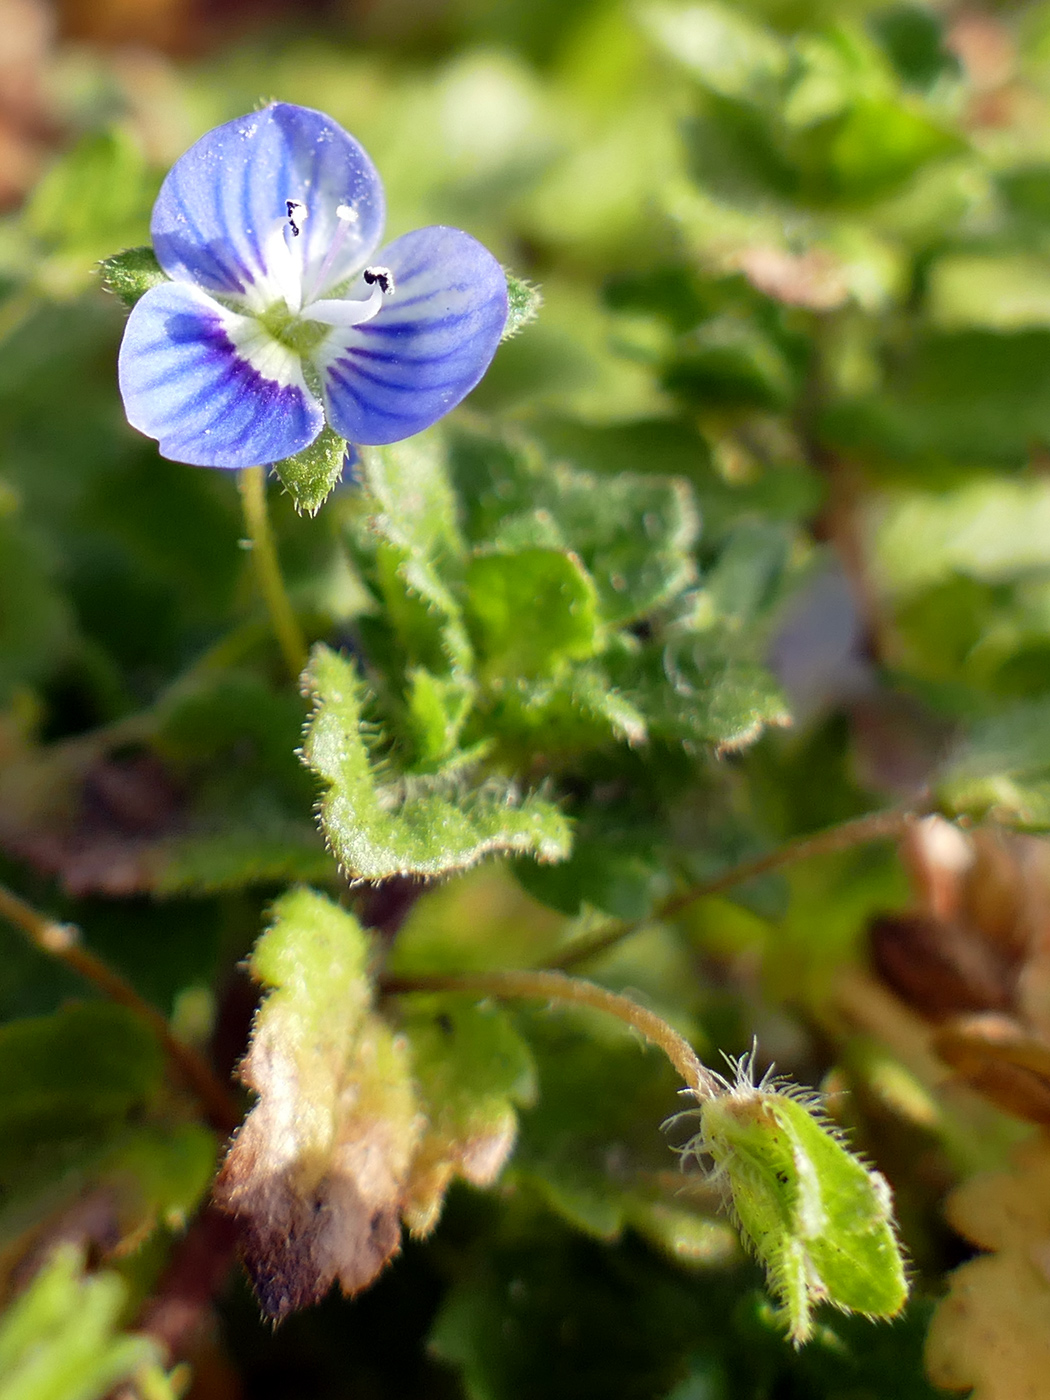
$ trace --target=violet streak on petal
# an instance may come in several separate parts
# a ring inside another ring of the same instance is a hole
[[[152,229],[157,259],[172,281],[148,291],[131,313],[120,354],[120,384],[130,424],[159,441],[161,455],[190,464],[235,469],[281,461],[310,445],[324,426],[325,414],[310,386],[322,386],[330,427],[349,440],[366,444],[390,443],[425,429],[461,401],[480,379],[495,352],[507,315],[506,281],[497,263],[481,245],[460,230],[434,226],[403,236],[374,258],[385,215],[381,182],[365,152],[323,113],[280,103],[212,130],[179,159],[165,180],[153,212]]]
[[[291,305],[305,293],[310,299],[328,293],[362,268],[380,239],[385,219],[385,205],[381,180],[363,148],[328,116],[310,109],[279,103],[211,130],[177,161],[165,179],[153,211],[151,231],[155,252],[164,271],[176,281],[191,281],[211,292],[245,297],[251,310],[262,310],[281,298]],[[299,237],[287,238],[289,200],[306,208]],[[318,288],[312,287],[337,236],[342,244]]]
[[[161,455],[186,464],[234,469],[281,460],[303,449],[316,437],[324,423],[321,407],[305,385],[299,358],[266,336],[254,320],[228,311],[196,287],[175,282],[151,289],[132,310],[119,354],[118,376],[129,423],[158,442]]]
[[[498,263],[482,245],[461,230],[436,225],[408,233],[377,253],[375,261],[393,273],[394,289],[373,319],[361,325],[335,327],[314,356],[323,373],[328,420],[338,433],[356,443],[376,445],[400,440],[424,429],[457,405],[480,380],[495,353],[507,316],[506,279]]]

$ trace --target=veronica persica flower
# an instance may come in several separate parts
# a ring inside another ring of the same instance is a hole
[[[193,465],[236,469],[282,461],[314,442],[325,423],[350,442],[377,445],[403,439],[429,426],[460,402],[482,377],[497,347],[507,316],[507,282],[494,257],[474,239],[458,229],[436,226],[409,232],[378,251],[385,215],[382,183],[364,149],[327,115],[279,102],[210,131],[177,161],[163,183],[150,223],[154,252],[168,280],[148,290],[131,311],[120,352],[119,379],[128,421],[158,443],[162,456]]]

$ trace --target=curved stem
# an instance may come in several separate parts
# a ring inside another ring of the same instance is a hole
[[[392,977],[381,981],[381,990],[390,996],[418,992],[472,992],[502,999],[530,999],[567,1002],[592,1008],[614,1016],[637,1031],[650,1043],[662,1051],[689,1088],[702,1097],[711,1097],[721,1092],[723,1087],[717,1077],[703,1065],[688,1042],[659,1016],[625,997],[585,980],[569,977],[558,971],[507,970],[475,973],[422,975],[414,977]]]
[[[890,809],[864,815],[812,835],[798,838],[761,856],[739,863],[707,881],[699,883],[664,900],[647,916],[641,919],[613,921],[568,948],[559,956],[547,961],[544,966],[551,969],[564,969],[595,957],[649,924],[672,918],[698,900],[720,893],[782,866],[812,857],[832,853],[877,840],[898,839],[904,835],[911,823],[927,813],[925,808],[910,807]]]
[[[80,931],[75,925],[60,923],[42,913],[0,884],[0,915],[26,935],[34,946],[57,959],[97,988],[111,1000],[128,1008],[148,1024],[157,1036],[172,1066],[200,1103],[210,1124],[219,1132],[227,1134],[238,1126],[242,1116],[235,1098],[197,1051],[174,1035],[165,1017],[116,972],[82,945]]]
[[[280,566],[267,510],[265,468],[258,466],[242,469],[238,475],[239,485],[255,570],[277,639],[293,679],[297,681],[307,662],[307,645],[297,617],[289,600]]]

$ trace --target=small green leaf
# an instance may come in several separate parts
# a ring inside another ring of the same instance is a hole
[[[0,1326],[0,1398],[9,1400],[99,1400],[126,1386],[150,1400],[175,1400],[176,1394],[163,1370],[162,1348],[152,1337],[119,1331],[121,1318],[127,1304],[127,1286],[118,1274],[108,1270],[85,1275],[83,1259],[75,1248],[62,1245],[6,1313]]]
[[[569,822],[553,804],[531,794],[521,799],[510,782],[493,777],[472,788],[454,779],[396,774],[388,762],[372,758],[363,708],[367,693],[352,664],[321,644],[314,649],[306,680],[316,703],[304,744],[305,761],[329,786],[321,804],[321,820],[331,848],[350,878],[377,880],[396,874],[436,875],[470,866],[487,854],[500,851],[532,854],[543,860],[561,859],[570,848]]]
[[[408,671],[407,717],[416,752],[415,772],[435,771],[454,753],[460,733],[472,707],[476,688],[470,680],[459,675],[448,677],[437,676],[418,666]]]
[[[367,970],[372,950],[355,918],[316,892],[298,888],[275,905],[273,922],[252,953],[251,972],[269,991],[258,1014],[241,1077],[260,1096],[229,1151],[213,1192],[219,1205],[239,1218],[244,1229],[243,1255],[262,1307],[274,1320],[322,1299],[337,1278],[347,1294],[367,1286],[399,1246],[402,1187],[421,1129],[405,1043],[374,1013]]]
[[[493,725],[503,738],[541,745],[548,757],[608,744],[610,739],[635,745],[643,743],[648,734],[646,719],[634,702],[613,685],[604,669],[596,663],[565,667],[559,676],[499,685],[488,698],[488,711],[493,717]]]
[[[568,661],[585,659],[597,653],[600,638],[595,585],[576,556],[557,550],[532,548],[512,553],[481,554],[472,559],[467,569],[468,611],[488,678],[515,680],[556,674]]]
[[[466,561],[466,547],[458,525],[456,499],[447,475],[444,444],[440,436],[431,432],[387,447],[361,448],[363,482],[377,506],[369,525],[382,542],[378,555],[379,582],[396,625],[410,644],[412,657],[427,665],[433,660],[426,653],[428,631],[435,633],[447,666],[469,671],[472,664],[471,649],[454,589]]]
[[[525,280],[506,272],[508,303],[508,315],[501,339],[506,340],[516,335],[527,325],[537,318],[543,299],[540,290]]]
[[[126,306],[131,307],[151,288],[169,280],[160,265],[151,246],[142,246],[124,250],[101,260],[98,266],[99,277],[105,289],[118,297]]]
[[[348,444],[326,424],[318,437],[311,444],[295,455],[274,464],[274,469],[292,497],[298,512],[315,515],[337,484],[342,473]]]
[[[494,1007],[473,1005],[460,998],[440,998],[427,1005],[414,997],[402,1024],[412,1049],[414,1071],[428,1123],[412,1166],[402,1215],[414,1235],[425,1235],[436,1225],[447,1186],[457,1176],[478,1187],[489,1186],[495,1181],[514,1146],[517,1132],[516,1105],[531,1104],[536,1094],[535,1069],[528,1045],[515,1029],[506,1012]]]
[[[753,1085],[750,1059],[739,1065],[736,1082],[726,1092],[705,1100],[700,1110],[701,1132],[687,1150],[710,1156],[727,1186],[742,1237],[765,1267],[770,1287],[781,1300],[791,1338],[798,1346],[813,1335],[813,1306],[827,1300],[843,1310],[884,1318],[895,1316],[907,1302],[908,1286],[892,1219],[892,1196],[884,1178],[853,1155],[800,1097],[769,1079]]]
[[[712,744],[735,749],[751,744],[767,725],[783,726],[791,721],[779,688],[769,670],[748,656],[746,646],[718,631],[695,631],[687,625],[675,625],[656,643],[645,646],[635,656],[626,653],[611,660],[610,674],[627,700],[639,710],[653,735],[692,746]]]
[[[464,502],[467,529],[479,548],[496,548],[507,552],[531,547],[563,549],[577,554],[596,583],[603,621],[621,627],[665,604],[695,578],[692,552],[700,529],[691,486],[684,479],[622,471],[606,475],[547,460],[537,448],[508,437],[504,439],[473,433],[456,436],[451,461]]]
[[[958,743],[943,766],[936,783],[937,799],[950,811],[982,819],[992,814],[998,821],[1034,830],[1050,828],[1050,703],[1045,696],[1034,700],[1012,705],[974,722],[965,738]]]

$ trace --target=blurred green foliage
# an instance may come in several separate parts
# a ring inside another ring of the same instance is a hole
[[[383,1006],[414,1053],[434,1161],[405,1218],[428,1229],[453,1176],[446,1219],[358,1300],[326,1304],[270,1336],[236,1286],[217,1303],[228,1353],[249,1395],[694,1400],[932,1396],[920,1356],[929,1303],[955,1259],[933,1199],[962,1167],[999,1159],[1016,1126],[918,1085],[887,1101],[873,1065],[900,1062],[859,1049],[834,979],[862,959],[866,919],[911,897],[889,847],[834,853],[704,899],[672,919],[653,915],[668,896],[751,856],[898,800],[1041,834],[1050,823],[1050,5],[1001,6],[987,13],[879,0],[509,0],[417,6],[391,1],[306,22],[292,15],[192,63],[82,49],[55,54],[69,141],[0,233],[0,837],[4,879],[64,919],[196,1042],[244,1053],[234,973],[285,886],[308,882],[378,929],[372,955],[393,975],[530,966],[563,957],[613,916],[639,928],[583,971],[663,1013],[709,1060],[750,1047],[807,1083],[847,1076],[850,1126],[896,1187],[918,1295],[893,1326],[820,1313],[816,1340],[797,1355],[786,1346],[711,1188],[678,1168],[656,1130],[676,1108],[672,1075],[592,1014],[393,999]],[[124,424],[114,376],[124,308],[98,286],[97,261],[147,241],[150,204],[166,167],[200,133],[272,96],[326,110],[368,148],[386,183],[391,236],[430,222],[465,227],[543,296],[538,313],[518,283],[520,327],[461,411],[418,441],[364,453],[312,518],[343,462],[323,451],[271,483],[271,510],[290,593],[315,650],[306,699],[288,684],[252,579],[233,477],[168,463]],[[216,1148],[131,1013],[104,1006],[6,929],[0,993],[0,1287],[13,1298],[52,1243],[75,1237],[112,1271],[86,1276],[62,1253],[0,1321],[0,1348],[52,1306],[55,1375],[80,1345],[99,1376],[128,1375],[155,1356],[117,1332],[123,1287],[136,1305],[159,1287],[183,1222],[205,1195]],[[463,1144],[518,1132],[517,1147],[491,1188]],[[415,902],[399,930],[370,881],[389,878]],[[66,1337],[86,1291],[94,1298],[90,1339]],[[102,1192],[105,1218],[70,1230]]]

